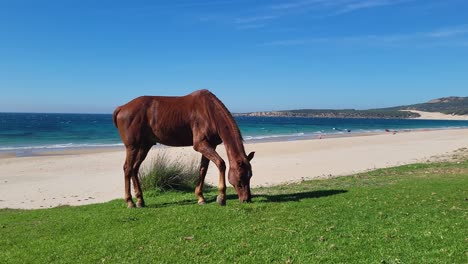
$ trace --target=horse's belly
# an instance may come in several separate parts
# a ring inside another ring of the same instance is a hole
[[[158,143],[169,146],[192,146],[193,144],[193,135],[191,131],[183,128],[175,129],[169,129],[165,128],[167,129],[159,129],[158,131],[154,131],[157,143]]]

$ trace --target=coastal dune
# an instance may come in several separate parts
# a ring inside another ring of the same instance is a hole
[[[256,155],[252,162],[254,176],[251,183],[253,187],[273,185],[310,179],[326,178],[347,175],[374,169],[430,160],[437,156],[445,156],[468,147],[468,129],[453,129],[451,130],[427,130],[398,133],[370,134],[333,138],[324,137],[320,139],[277,142],[253,143],[244,145],[247,152],[256,151]],[[64,205],[79,205],[103,202],[123,197],[123,173],[122,169],[125,153],[123,147],[111,150],[103,150],[42,153],[42,155],[23,157],[15,157],[5,156],[0,159],[0,208],[21,208],[25,209],[54,207]],[[190,147],[176,148],[154,147],[142,166],[147,166],[155,155],[162,150],[174,159],[199,160],[201,156]],[[218,182],[218,170],[211,162],[205,181],[216,186]],[[218,152],[227,160],[224,148],[219,145]]]
[[[429,112],[413,110],[402,110],[404,111],[408,111],[412,112],[417,113],[421,116],[420,117],[414,119],[436,120],[468,120],[468,115],[450,115],[438,112]]]

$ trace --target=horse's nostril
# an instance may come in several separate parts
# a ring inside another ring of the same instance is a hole
[[[245,198],[247,199],[240,199],[238,200],[242,203],[250,203],[251,201],[251,199],[249,198]]]

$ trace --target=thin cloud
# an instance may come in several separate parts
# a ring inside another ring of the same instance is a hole
[[[363,9],[367,9],[380,7],[387,6],[396,5],[402,3],[408,2],[409,1],[395,0],[368,0],[366,1],[358,1],[349,3],[345,5],[339,10],[335,13],[336,15],[343,14]]]
[[[214,15],[205,14],[198,20],[203,21],[216,21],[220,23],[224,23],[233,25],[238,29],[247,29],[264,28],[276,21],[286,19],[294,19],[294,17],[306,15],[318,18],[324,18],[342,15],[347,13],[354,12],[364,9],[369,9],[402,4],[420,0],[293,0],[291,1],[281,1],[274,4],[253,4],[246,10],[241,11],[237,10],[229,14],[224,14],[218,13]],[[232,0],[218,1],[211,1],[196,1],[192,3],[186,3],[186,5],[199,6],[204,6],[231,5],[236,3]]]
[[[238,24],[242,24],[255,23],[257,22],[271,20],[276,18],[278,17],[270,15],[267,15],[263,16],[259,16],[249,17],[239,18],[235,19],[235,23]]]
[[[328,43],[334,40],[331,38],[305,38],[303,39],[296,39],[284,40],[280,40],[264,43],[261,45],[266,46],[294,46],[311,44],[324,43]]]
[[[462,25],[455,27],[436,30],[427,34],[429,37],[438,38],[443,38],[460,36],[467,35],[468,33],[468,24],[464,24],[466,25]]]
[[[338,1],[322,0],[303,0],[301,1],[296,1],[279,4],[272,5],[268,8],[274,10],[288,10],[301,8],[315,6],[325,5],[329,5],[337,2]]]
[[[416,0],[301,0],[299,1],[295,1],[272,5],[268,7],[271,10],[292,12],[290,11],[315,11],[323,16],[339,15],[356,11],[363,9],[368,9],[401,4]]]
[[[395,5],[417,0],[297,0],[293,1],[289,1],[256,8],[257,16],[236,18],[233,24],[250,24],[243,28],[257,28],[264,27],[273,21],[277,20],[300,13],[305,14],[312,14],[319,18],[335,16],[357,11],[363,9],[367,9]],[[256,24],[261,24],[261,26],[257,26]]]
[[[291,46],[304,45],[323,44],[346,45],[356,45],[395,46],[420,44],[444,46],[465,46],[468,42],[468,25],[460,25],[451,27],[433,30],[425,32],[418,32],[406,34],[371,35],[357,36],[334,37],[314,38],[291,39],[285,40],[277,40],[261,44],[264,46]]]
[[[236,28],[239,30],[243,30],[256,29],[262,28],[266,26],[266,24],[253,24],[249,25],[242,25]]]

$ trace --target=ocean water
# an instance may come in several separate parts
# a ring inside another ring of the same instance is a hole
[[[112,121],[112,115],[108,114],[51,114],[29,113],[0,113],[0,152],[13,152],[17,155],[28,155],[43,151],[79,148],[114,147],[122,145],[119,135]],[[320,135],[361,133],[382,132],[386,130],[410,130],[456,128],[468,128],[468,121],[417,120],[399,119],[348,119],[265,117],[235,117],[246,142],[263,141],[283,141],[316,138]]]

